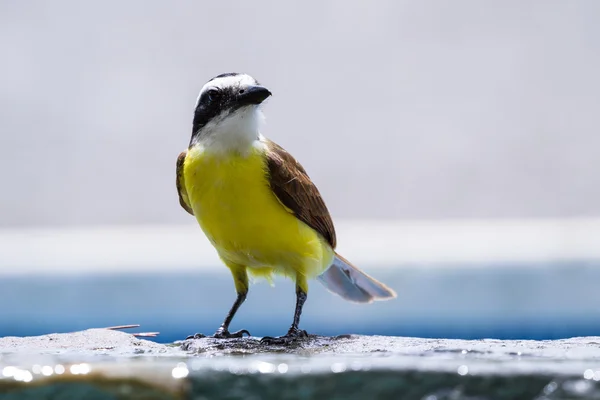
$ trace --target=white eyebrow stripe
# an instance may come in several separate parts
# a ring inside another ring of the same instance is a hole
[[[255,83],[254,79],[248,75],[244,74],[239,74],[241,75],[228,76],[217,78],[209,82],[205,86],[209,85],[216,87],[223,88],[236,86],[240,86],[251,85]]]
[[[256,84],[256,80],[250,76],[246,74],[237,74],[239,75],[224,76],[226,77],[215,78],[205,84],[200,91],[198,96],[196,100],[196,107],[202,94],[206,91],[211,88],[219,88],[221,89],[229,87],[236,87],[247,86]]]

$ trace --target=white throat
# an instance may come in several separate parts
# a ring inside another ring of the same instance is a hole
[[[264,115],[258,106],[247,106],[232,112],[226,112],[216,117],[203,127],[197,137],[195,144],[202,146],[204,150],[213,153],[226,153],[235,152],[243,154],[247,154],[252,148],[261,139],[260,129],[264,122]]]

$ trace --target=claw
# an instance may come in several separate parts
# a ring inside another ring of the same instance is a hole
[[[219,328],[213,336],[207,336],[211,338],[222,339],[239,338],[243,338],[244,334],[251,336],[250,332],[247,330],[241,330],[231,333],[227,329]],[[196,333],[196,334],[186,337],[186,340],[193,339],[197,339],[206,338],[206,335],[200,333]]]
[[[308,333],[304,330],[296,329],[290,329],[286,335],[278,337],[271,337],[267,336],[262,338],[260,341],[261,344],[270,345],[287,345],[299,340],[303,339],[308,337]]]
[[[194,339],[199,339],[204,338],[207,336],[201,333],[196,333],[196,334],[188,336],[187,336],[185,340]]]
[[[241,330],[231,333],[228,330],[224,329],[220,329],[211,337],[216,338],[222,339],[233,338],[242,338],[244,334],[251,336],[250,332],[246,330]]]

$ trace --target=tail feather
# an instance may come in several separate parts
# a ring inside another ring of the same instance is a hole
[[[360,303],[369,303],[375,300],[385,300],[397,297],[396,293],[387,286],[371,277],[353,265],[348,261],[336,253],[332,265],[322,274],[318,276],[319,281],[330,291],[349,301]]]

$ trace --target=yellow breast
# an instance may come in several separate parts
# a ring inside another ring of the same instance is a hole
[[[257,146],[247,154],[231,153],[210,153],[199,145],[189,150],[184,165],[185,184],[193,211],[203,231],[225,261],[247,266],[250,272],[259,275],[267,275],[273,272],[289,275],[300,273],[311,279],[322,272],[331,264],[333,252],[328,244],[311,228],[298,219],[283,206],[271,190],[268,182],[264,149]]]

